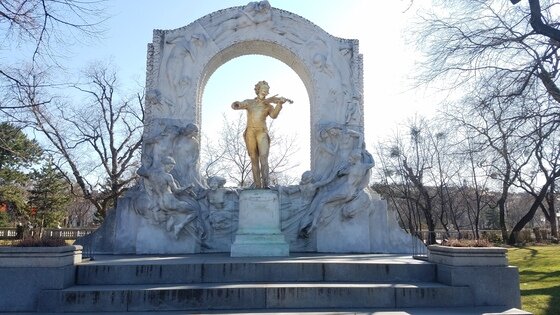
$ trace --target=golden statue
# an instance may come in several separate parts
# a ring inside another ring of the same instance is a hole
[[[283,97],[274,96],[266,98],[269,93],[269,84],[265,81],[260,81],[255,86],[256,98],[233,102],[231,106],[234,110],[247,109],[247,126],[244,134],[244,138],[249,156],[251,161],[253,180],[256,188],[268,188],[269,173],[268,158],[270,143],[266,121],[267,115],[274,119],[278,116],[284,102],[293,103],[293,101]],[[276,106],[270,105],[275,103]]]

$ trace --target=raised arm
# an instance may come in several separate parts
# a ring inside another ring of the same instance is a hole
[[[231,104],[231,108],[235,110],[247,109],[248,105],[248,104],[247,100],[243,101],[236,101]]]

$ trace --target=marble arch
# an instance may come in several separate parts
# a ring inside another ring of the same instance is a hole
[[[274,188],[278,197],[282,233],[292,252],[408,253],[413,250],[412,244],[425,246],[398,226],[396,216],[368,185],[371,169],[374,165],[373,157],[366,149],[363,136],[364,123],[363,110],[362,58],[358,50],[358,40],[336,38],[300,16],[270,6],[266,0],[211,13],[184,27],[173,30],[155,30],[152,43],[148,44],[145,123],[142,152],[142,165],[137,173],[143,178],[119,200],[115,211],[110,211],[102,226],[95,232],[75,242],[90,252],[118,254],[152,254],[229,252],[238,227],[240,194],[245,188],[224,188],[225,179],[219,177],[201,178],[198,163],[200,149],[198,130],[201,120],[201,103],[204,87],[214,71],[229,60],[243,55],[260,54],[275,58],[287,64],[299,75],[307,90],[310,104],[311,156],[311,172],[305,172],[299,185]]]
[[[310,102],[311,166],[315,166],[318,127],[327,124],[339,124],[363,133],[363,101],[362,56],[359,52],[357,40],[334,37],[304,18],[292,13],[271,7],[267,0],[218,11],[207,15],[184,27],[172,30],[154,30],[152,43],[148,44],[148,56],[146,85],[149,96],[147,100],[145,137],[152,137],[159,131],[158,122],[172,120],[178,125],[193,123],[200,126],[202,94],[208,80],[214,71],[229,60],[243,55],[258,54],[269,56],[282,61],[297,73],[306,87]]]

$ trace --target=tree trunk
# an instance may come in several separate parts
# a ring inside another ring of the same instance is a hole
[[[540,206],[544,200],[546,196],[552,181],[556,180],[554,177],[548,179],[548,181],[544,184],[539,193],[535,198],[534,202],[529,210],[513,228],[507,241],[507,245],[515,245],[517,242],[517,238],[518,234],[525,226],[528,223],[532,220],[537,210]]]
[[[555,202],[556,196],[555,181],[553,181],[550,186],[550,188],[547,200],[548,206],[548,211],[550,215],[551,219],[550,221],[551,227],[551,236],[554,238],[558,239],[558,219],[556,215]]]
[[[507,227],[505,221],[505,216],[506,200],[503,196],[498,200],[499,216],[499,221],[502,236],[502,240],[505,242],[508,238],[508,234]]]

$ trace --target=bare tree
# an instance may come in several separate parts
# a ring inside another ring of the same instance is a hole
[[[532,220],[538,209],[542,209],[544,215],[551,225],[551,235],[558,238],[558,231],[557,222],[555,217],[556,213],[554,205],[554,193],[556,180],[560,178],[560,134],[558,128],[560,128],[559,124],[551,124],[542,121],[542,117],[537,117],[535,124],[535,131],[529,134],[535,144],[534,159],[534,166],[529,169],[529,174],[520,177],[518,186],[533,197],[533,202],[525,214],[515,225],[512,230],[508,240],[508,244],[515,244],[518,234],[525,225]]]
[[[74,193],[87,199],[95,206],[100,217],[104,217],[108,209],[116,205],[117,198],[121,196],[134,179],[139,158],[138,154],[141,143],[141,133],[143,125],[143,93],[138,93],[132,97],[119,97],[117,90],[117,76],[110,66],[99,63],[85,71],[86,84],[75,86],[81,95],[85,95],[84,101],[86,105],[74,106],[62,103],[58,98],[52,98],[47,101],[43,101],[49,93],[42,90],[39,77],[35,75],[22,79],[28,79],[27,83],[18,89],[19,102],[28,108],[25,122],[46,139],[46,149],[56,158],[55,163],[67,176],[68,181],[74,183],[73,188],[80,188]]]
[[[23,88],[27,83],[18,76],[22,69],[18,64],[24,64],[28,67],[35,68],[47,68],[53,65],[57,65],[63,49],[77,42],[90,38],[94,38],[102,33],[100,26],[105,19],[104,6],[104,0],[24,0],[2,0],[0,4],[0,35],[4,38],[0,43],[0,56],[3,61],[8,59],[9,63],[3,63],[0,67],[0,90],[14,86]],[[22,104],[12,99],[8,98],[0,101],[0,108],[9,108],[25,106],[30,104]],[[5,52],[8,56],[1,56]]]
[[[498,167],[488,175],[501,184],[500,195],[496,204],[500,212],[500,222],[503,240],[509,239],[506,226],[507,200],[511,188],[526,180],[523,169],[538,164],[530,161],[539,158],[539,137],[551,137],[547,130],[556,129],[560,121],[560,90],[556,83],[560,73],[559,68],[558,41],[551,40],[552,33],[544,34],[537,24],[545,20],[548,26],[555,27],[559,20],[552,13],[558,4],[545,1],[529,1],[530,7],[520,5],[512,6],[502,1],[471,0],[473,1],[443,1],[446,5],[445,10],[435,10],[431,13],[423,15],[423,29],[420,33],[419,45],[426,53],[427,57],[423,73],[419,78],[422,83],[437,83],[439,87],[446,87],[456,99],[461,99],[460,94],[467,96],[449,113],[463,112],[461,120],[467,128],[480,135],[489,156],[494,157],[493,163]],[[517,230],[533,217],[535,211],[532,207],[513,229]],[[534,124],[534,120],[541,120],[541,124]],[[544,169],[534,171],[544,173]],[[539,4],[537,13],[535,4]],[[538,12],[539,22],[535,17]]]
[[[442,211],[438,206],[437,200],[443,200],[439,194],[442,191],[432,188],[440,183],[434,182],[435,176],[430,174],[431,171],[436,172],[437,155],[433,149],[431,138],[432,134],[427,121],[424,119],[417,119],[416,121],[412,121],[407,125],[408,133],[408,138],[397,135],[379,149],[383,156],[390,157],[384,159],[385,163],[385,167],[392,176],[390,177],[394,182],[392,187],[400,189],[400,198],[407,198],[412,209],[418,209],[423,216],[423,221],[426,225],[430,233],[428,241],[430,245],[435,243],[436,216],[438,211]]]
[[[480,145],[475,143],[473,136],[469,134],[469,130],[462,130],[456,134],[463,132],[464,137],[458,141],[459,145],[456,156],[463,166],[457,177],[460,182],[460,197],[462,206],[466,209],[468,218],[473,234],[477,240],[481,237],[479,231],[481,224],[482,216],[489,207],[492,202],[492,196],[489,185],[491,166],[486,161],[486,153]]]
[[[377,178],[375,178],[372,188],[389,202],[389,207],[396,211],[399,220],[403,228],[411,234],[416,235],[422,231],[422,223],[420,211],[416,205],[415,199],[412,195],[415,193],[413,188],[406,180],[402,172],[395,171],[394,159],[387,153],[391,145],[380,143],[376,146],[376,162]]]
[[[528,0],[529,5],[531,14],[530,23],[532,27],[535,32],[550,38],[555,41],[560,42],[560,30],[556,29],[554,24],[550,23],[545,23],[542,9],[540,0]],[[514,4],[518,4],[521,0],[509,0]],[[549,8],[548,4],[547,6],[548,10]]]

